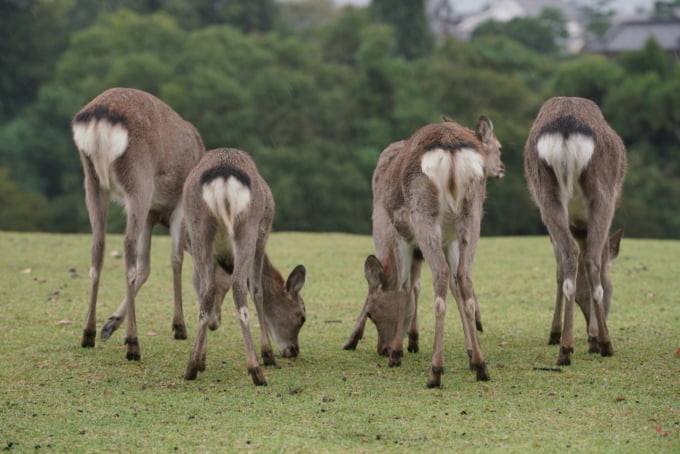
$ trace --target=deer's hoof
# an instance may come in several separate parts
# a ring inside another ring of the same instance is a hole
[[[184,375],[184,379],[187,380],[193,380],[197,378],[198,372],[197,368],[195,366],[189,365],[186,370]]]
[[[600,347],[596,337],[592,336],[588,336],[588,340],[589,348],[588,352],[594,354],[599,354],[600,352]]]
[[[559,332],[553,332],[555,333],[550,333],[550,335],[548,344],[551,345],[559,345],[561,338],[561,333]]]
[[[489,381],[490,377],[486,363],[482,363],[474,366],[474,368],[476,371],[476,377],[477,381]]]
[[[560,349],[560,352],[558,356],[557,362],[556,364],[560,366],[566,366],[571,365],[571,353],[573,353],[573,348],[571,347],[562,346]]]
[[[248,371],[252,378],[253,382],[256,386],[266,386],[267,384],[263,373],[259,367],[255,367],[248,370]]]
[[[175,340],[186,340],[187,338],[187,333],[186,326],[183,324],[173,324],[172,329],[173,329],[174,337]]]
[[[110,338],[112,334],[116,331],[122,322],[122,318],[115,316],[111,316],[107,321],[102,328],[100,338],[101,336],[101,340],[105,341]]]
[[[441,377],[444,371],[443,367],[436,366],[432,366],[429,375],[427,383],[427,388],[437,388],[441,387]]]
[[[276,366],[276,361],[274,357],[273,351],[269,350],[264,350],[260,353],[262,354],[263,362],[265,366]]]
[[[390,358],[388,364],[389,367],[397,367],[401,366],[401,359],[403,356],[403,350],[392,350],[390,354]]]
[[[126,345],[127,349],[126,357],[128,361],[140,361],[141,357],[138,339],[137,337],[126,337],[124,343]]]
[[[614,354],[614,352],[613,347],[610,341],[606,342],[599,343],[600,352],[601,356],[606,357],[615,355]]]
[[[352,334],[350,338],[347,342],[343,347],[344,350],[356,350],[358,343],[361,338],[362,337],[356,334]]]
[[[81,346],[84,348],[93,348],[95,345],[96,331],[94,330],[84,330],[81,342]]]
[[[411,333],[410,335],[409,333],[408,351],[412,353],[417,353],[419,350],[419,337],[418,333]]]

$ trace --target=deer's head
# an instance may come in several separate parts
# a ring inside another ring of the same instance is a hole
[[[306,319],[305,304],[300,292],[305,282],[306,276],[305,266],[298,265],[291,272],[285,283],[281,282],[277,284],[270,285],[274,279],[267,275],[269,271],[265,268],[263,272],[264,305],[265,315],[271,335],[279,350],[281,356],[288,358],[296,357],[299,353],[298,335]]]
[[[364,274],[368,284],[368,294],[366,298],[367,316],[375,325],[378,332],[377,352],[381,355],[388,355],[391,343],[393,339],[397,324],[398,312],[402,312],[404,317],[404,325],[408,326],[415,313],[415,304],[406,291],[400,290],[388,289],[385,271],[380,261],[373,255],[368,255],[364,265]]]
[[[485,172],[487,177],[500,178],[504,177],[505,167],[501,159],[501,145],[493,132],[493,125],[490,119],[485,116],[480,116],[477,123],[475,132],[478,138],[481,142],[485,158]]]

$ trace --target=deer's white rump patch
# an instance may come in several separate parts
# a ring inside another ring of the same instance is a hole
[[[541,136],[537,142],[537,149],[539,157],[547,163],[554,171],[558,181],[562,202],[564,206],[573,198],[576,181],[590,161],[594,152],[595,143],[592,137],[581,134],[571,134],[566,140],[561,133],[548,133]]]
[[[229,177],[226,179],[219,177],[206,184],[203,186],[202,197],[212,214],[222,221],[228,232],[231,239],[234,235],[234,226],[238,217],[249,209],[251,200],[251,193],[250,188],[234,177]]]
[[[429,177],[438,188],[439,194],[440,210],[459,213],[460,205],[466,194],[468,186],[474,181],[484,177],[484,157],[475,150],[470,148],[463,148],[452,152],[438,148],[425,152],[421,161],[421,171]]]
[[[110,168],[112,163],[124,153],[128,146],[128,131],[122,124],[113,124],[106,120],[94,120],[86,123],[75,123],[73,126],[73,135],[74,141],[79,150],[91,159],[98,177],[101,185],[104,189],[109,190],[111,185],[111,175]]]

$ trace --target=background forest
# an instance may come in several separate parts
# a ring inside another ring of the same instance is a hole
[[[371,195],[370,177],[380,151],[390,143],[408,137],[414,130],[444,113],[471,128],[480,114],[490,116],[502,145],[507,174],[502,181],[490,181],[482,232],[487,235],[524,235],[544,232],[539,215],[528,195],[522,169],[522,147],[539,107],[550,95],[584,96],[597,102],[627,145],[629,165],[622,202],[613,227],[624,225],[627,237],[680,238],[680,66],[651,39],[643,49],[610,59],[594,54],[568,55],[563,49],[564,21],[556,11],[547,11],[539,18],[481,25],[467,42],[432,37],[423,12],[423,1],[373,0],[370,7],[334,9],[331,0],[277,3],[272,0],[0,0],[0,230],[89,232],[82,185],[82,173],[70,129],[71,118],[85,103],[110,86],[137,87],[159,96],[198,128],[208,149],[227,145],[248,151],[271,186],[276,200],[275,230],[370,232]],[[123,224],[121,213],[109,220],[109,230],[120,231]],[[600,27],[604,12],[591,7],[592,23]],[[670,2],[656,2],[660,14]]]

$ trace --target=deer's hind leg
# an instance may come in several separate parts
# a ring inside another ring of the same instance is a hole
[[[609,336],[604,305],[604,290],[601,275],[602,269],[603,251],[608,240],[608,229],[611,224],[614,209],[606,203],[599,203],[602,201],[596,200],[590,203],[589,218],[588,240],[586,244],[585,259],[585,267],[591,291],[592,304],[590,318],[595,317],[597,324],[599,351],[602,356],[612,356],[614,352]]]
[[[262,300],[261,276],[253,276],[252,272],[254,257],[247,254],[239,255],[237,249],[235,257],[235,263],[232,292],[244,343],[246,358],[246,367],[255,385],[267,385],[263,372],[260,368],[254,346],[250,329],[250,317],[247,303],[248,285],[252,288],[253,299],[260,302],[260,307],[256,308],[260,320],[264,320],[264,314],[260,315]],[[260,330],[266,332],[267,328],[267,324],[260,324]],[[259,279],[259,282],[252,281]],[[250,282],[248,281],[250,273]]]
[[[194,267],[193,282],[199,302],[197,333],[184,376],[186,380],[194,380],[199,372],[203,372],[206,367],[207,343],[207,332],[211,321],[217,288],[215,281],[216,267],[212,246],[216,232],[209,224],[203,223],[199,217],[187,218],[187,222],[195,222],[191,230],[191,251]]]
[[[127,227],[124,241],[125,255],[126,279],[127,286],[126,299],[121,306],[124,312],[127,307],[127,319],[125,343],[127,350],[126,356],[128,360],[139,360],[141,356],[137,332],[135,302],[138,291],[146,281],[150,273],[150,252],[151,234],[154,222],[148,215],[148,208],[151,202],[149,193],[148,199],[129,200],[125,202],[129,209]]]
[[[558,274],[558,298],[561,289],[565,301],[564,322],[557,362],[558,365],[570,365],[573,351],[573,318],[576,288],[578,256],[579,252],[569,230],[566,209],[561,205],[550,205],[541,207],[541,212],[544,222],[547,227],[553,242],[557,265],[563,272]]]
[[[559,252],[555,249],[554,252],[556,259],[556,292],[555,303],[548,344],[551,345],[557,345],[560,343],[562,332],[562,312],[564,297],[562,286],[564,279],[564,275],[561,262],[559,259]]]
[[[82,335],[81,346],[86,348],[95,346],[96,332],[96,308],[100,278],[104,259],[106,227],[109,195],[107,191],[101,188],[94,169],[90,159],[80,153],[85,178],[86,203],[93,236],[91,250],[91,265],[89,273],[91,283],[89,304]]]

